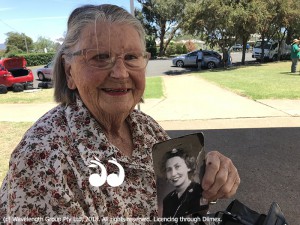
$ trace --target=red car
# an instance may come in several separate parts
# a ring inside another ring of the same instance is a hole
[[[7,58],[0,60],[0,94],[7,93],[7,89],[11,89],[15,92],[20,92],[24,90],[25,89],[33,88],[33,81],[34,77],[32,71],[26,67],[27,62],[26,61],[24,57],[14,57],[12,58]]]

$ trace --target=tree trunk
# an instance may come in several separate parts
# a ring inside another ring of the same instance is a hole
[[[160,41],[159,52],[159,56],[161,57],[165,54],[164,45],[164,39],[166,31],[166,23],[162,23],[160,27],[161,28],[160,31],[160,35],[159,37]]]
[[[261,36],[261,63],[265,62],[264,61],[264,53],[265,39],[264,41],[265,37],[263,33]]]
[[[242,51],[242,57],[241,64],[244,65],[245,65],[245,56],[246,52],[247,42],[249,38],[249,36],[247,37],[243,37],[242,42],[243,46]]]

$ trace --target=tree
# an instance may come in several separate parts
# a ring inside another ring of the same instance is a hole
[[[33,44],[34,48],[35,51],[38,52],[44,52],[45,50],[46,49],[51,52],[52,50],[52,52],[56,50],[56,46],[54,42],[51,40],[44,37],[40,37],[42,36],[38,37],[37,41]]]
[[[33,46],[32,47],[33,42],[31,38],[27,36],[23,33],[13,32],[10,32],[6,33],[7,37],[5,43],[7,47],[6,49],[6,53],[10,52],[11,51],[15,51],[17,50],[23,52],[27,52],[28,54],[29,50],[31,50]]]
[[[222,48],[223,55],[227,52],[226,49],[227,47],[232,46],[236,39],[236,32],[235,25],[233,19],[233,14],[232,1],[216,0],[195,0],[197,1],[187,3],[186,10],[183,26],[184,31],[194,35],[199,34],[211,47],[218,46]]]
[[[289,2],[290,6],[288,10],[288,12],[286,20],[288,21],[287,32],[287,36],[286,41],[287,43],[291,43],[294,38],[299,38],[300,36],[300,12],[299,14],[300,9],[300,5],[298,0],[290,0]]]
[[[252,33],[260,33],[263,47],[265,41],[272,39],[277,40],[280,44],[287,36],[289,37],[298,32],[298,38],[299,36],[300,26],[299,5],[298,0],[266,0],[264,1],[258,0],[196,0],[194,2],[190,2],[187,6],[183,26],[185,31],[191,34],[202,34],[206,41],[212,47],[219,45],[224,53],[226,47],[231,46],[234,42],[239,41],[243,44],[243,51],[242,64],[245,64],[245,55],[247,43]],[[262,48],[262,61],[264,57],[264,48]]]
[[[278,41],[279,45],[279,54],[277,55],[277,59],[280,60],[281,50],[281,46],[284,40],[289,44],[293,35],[297,34],[296,38],[298,38],[300,29],[299,24],[300,20],[299,11],[300,9],[298,0],[275,0],[259,1],[257,0],[260,8],[260,12],[257,17],[259,21],[257,27],[258,32],[261,36],[262,42],[261,46],[266,45],[263,43],[272,39]],[[264,48],[262,48],[261,60],[263,61],[264,53]]]
[[[177,31],[181,28],[182,22],[182,17],[185,8],[186,0],[180,0],[182,1],[174,0],[137,0],[142,6],[141,14],[143,19],[141,20],[145,27],[148,31],[148,35],[153,32],[155,32],[155,37],[159,37],[160,42],[159,51],[159,56],[163,56],[170,42],[175,36]],[[141,18],[141,16],[137,18]]]
[[[241,0],[236,2],[233,6],[232,20],[233,20],[236,37],[237,39],[241,40],[243,46],[243,50],[241,63],[244,65],[245,63],[245,59],[246,47],[249,40],[252,34],[256,32],[256,28],[258,23],[257,18],[257,12],[260,10],[258,2],[254,0]]]

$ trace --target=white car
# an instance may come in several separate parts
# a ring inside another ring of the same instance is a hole
[[[230,48],[234,51],[241,51],[243,49],[243,45],[239,44],[235,44],[237,45],[234,45]]]
[[[38,69],[37,72],[36,71],[38,77],[40,81],[48,80],[52,80],[53,76],[52,77],[52,72],[53,62],[51,62],[49,63],[42,68]]]

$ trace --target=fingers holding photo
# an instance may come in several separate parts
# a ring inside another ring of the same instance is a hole
[[[203,195],[205,198],[212,201],[221,198],[230,198],[235,194],[238,187],[240,183],[240,178],[237,169],[229,158],[223,155],[217,151],[212,151],[206,154],[206,167],[204,176],[202,181]]]

